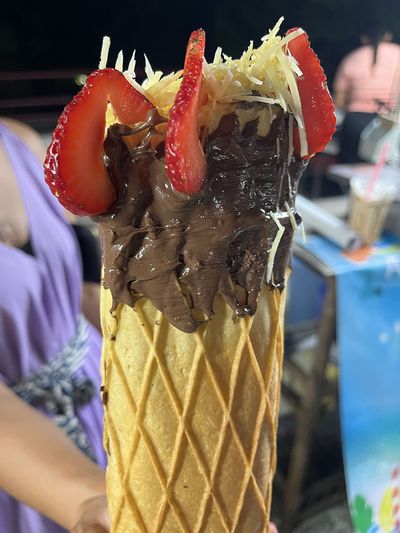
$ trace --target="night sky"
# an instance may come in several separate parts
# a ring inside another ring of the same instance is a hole
[[[207,35],[207,58],[212,59],[216,46],[221,45],[225,53],[232,56],[238,56],[253,38],[256,44],[280,16],[284,15],[283,32],[294,26],[301,26],[308,32],[313,47],[319,56],[331,84],[338,63],[343,55],[358,45],[358,37],[363,27],[377,20],[394,32],[396,41],[400,43],[400,0],[381,0],[375,5],[367,5],[363,0],[278,0],[274,2],[263,0],[204,0],[200,2],[179,1],[131,0],[108,2],[101,1],[61,2],[42,0],[38,2],[13,2],[9,0],[2,8],[0,23],[0,114],[16,114],[17,110],[10,105],[10,99],[37,96],[71,95],[78,90],[72,79],[53,81],[12,81],[4,73],[38,70],[72,70],[89,72],[98,65],[102,35],[110,35],[112,42],[110,61],[114,60],[119,50],[123,49],[128,59],[133,49],[137,49],[138,67],[143,66],[142,53],[147,53],[153,66],[165,71],[177,70],[182,66],[188,36],[193,29],[204,27]]]

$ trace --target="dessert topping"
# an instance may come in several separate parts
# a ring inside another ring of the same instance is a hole
[[[62,205],[76,215],[94,215],[106,212],[116,200],[117,194],[108,174],[104,161],[103,143],[106,133],[106,112],[110,101],[116,119],[123,124],[133,124],[144,120],[153,106],[149,101],[132,86],[122,73],[114,69],[107,68],[96,71],[89,76],[84,87],[65,108],[53,133],[52,141],[48,149],[45,164],[45,180]]]
[[[301,102],[302,112],[308,147],[306,152],[303,148],[299,134],[299,129],[295,129],[294,140],[295,153],[307,160],[316,153],[322,151],[330,140],[336,129],[336,122],[334,105],[327,86],[327,80],[316,53],[311,49],[307,34],[303,32],[288,43],[288,50],[296,61],[302,74],[296,79]],[[293,29],[288,32],[289,36],[299,30]]]
[[[205,32],[200,29],[191,34],[188,45],[185,59],[183,79],[175,99],[174,105],[170,111],[166,136],[165,151],[167,173],[174,188],[179,192],[193,194],[200,192],[203,185],[206,172],[206,161],[204,153],[199,137],[198,111],[201,104],[202,88],[202,78],[205,43]]]

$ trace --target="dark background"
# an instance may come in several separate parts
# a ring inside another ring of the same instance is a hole
[[[147,54],[153,66],[167,72],[181,68],[188,36],[193,29],[204,27],[207,35],[207,59],[212,59],[216,47],[220,45],[229,56],[238,56],[253,38],[255,45],[280,16],[285,16],[282,32],[294,26],[302,26],[308,33],[314,49],[320,57],[331,85],[339,60],[359,43],[359,35],[365,27],[377,22],[394,32],[396,42],[400,42],[400,0],[381,0],[376,3],[357,0],[234,0],[173,1],[139,0],[112,1],[60,2],[45,0],[38,2],[14,2],[9,0],[2,8],[0,19],[0,114],[15,116],[34,123],[52,126],[51,122],[78,87],[73,79],[80,72],[88,73],[98,65],[102,35],[109,35],[111,39],[110,64],[114,61],[119,50],[123,48],[127,61],[133,49],[137,49],[139,79],[143,53]]]

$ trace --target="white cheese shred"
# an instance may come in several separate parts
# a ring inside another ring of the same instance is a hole
[[[275,258],[280,242],[285,231],[285,227],[280,223],[278,218],[275,214],[271,212],[270,214],[272,218],[275,222],[278,228],[276,235],[269,251],[267,266],[266,279],[267,283],[272,282],[272,277]]]
[[[285,207],[288,215],[294,232],[298,229],[298,225],[295,218],[292,210],[289,205],[287,201],[285,201]]]
[[[148,58],[146,54],[144,54],[145,62],[145,67],[144,69],[148,80],[150,80],[154,75],[154,71]]]
[[[215,52],[213,62],[214,64],[218,64],[222,63],[222,48],[218,46]]]
[[[287,161],[289,166],[291,163],[294,151],[293,138],[293,115],[289,115],[289,123],[288,127],[289,129],[288,134],[289,132],[288,141],[288,158]]]
[[[275,25],[261,40],[261,44],[258,48],[251,42],[239,59],[233,59],[222,51],[219,46],[216,50],[213,63],[205,64],[204,75],[207,84],[210,100],[222,104],[237,102],[257,102],[269,105],[280,105],[285,112],[289,112],[297,123],[299,132],[301,155],[306,155],[308,150],[301,102],[296,79],[302,75],[301,71],[297,63],[288,50],[288,44],[305,32],[300,28],[283,37],[278,35],[283,20],[282,16]],[[226,79],[229,71],[231,79]]]
[[[156,85],[161,79],[163,75],[162,71],[154,71],[146,54],[144,54],[145,62],[145,71],[147,78],[143,81],[142,86],[147,90],[152,87]],[[160,88],[160,93],[165,88]]]
[[[103,37],[103,38],[99,64],[98,68],[101,69],[105,69],[107,66],[108,56],[111,42],[110,37],[106,36]]]
[[[121,72],[123,72],[123,52],[124,51],[120,50],[117,57],[115,65],[115,69]]]
[[[127,71],[126,71],[128,75],[129,75],[133,78],[135,78],[136,60],[136,50],[134,50],[132,54],[131,58],[128,65]]]
[[[270,30],[268,34],[262,37],[261,41],[265,41],[270,38],[275,37],[278,33],[280,29],[282,23],[284,19],[283,15],[277,22],[273,28],[274,29]]]
[[[140,93],[147,98],[149,98],[148,92],[146,90],[143,86],[139,84],[136,80],[131,78],[127,78],[130,82],[133,87]]]
[[[301,156],[308,154],[308,147],[301,102],[297,84],[297,80],[302,74],[298,64],[289,51],[288,44],[305,32],[300,28],[282,37],[278,34],[284,19],[282,16],[268,33],[262,37],[260,46],[255,47],[252,40],[239,58],[235,59],[224,53],[221,47],[217,47],[211,65],[204,61],[203,74],[209,102],[201,109],[202,117],[212,117],[212,113],[217,109],[223,113],[229,111],[235,103],[246,102],[255,102],[269,106],[279,105],[284,111],[289,113],[291,125],[289,129],[290,140],[288,158],[289,163],[293,152],[293,125],[294,119],[298,127]],[[161,71],[154,71],[146,54],[144,57],[146,78],[140,86],[135,81],[135,53],[133,54],[127,70],[124,74],[134,87],[149,98],[157,107],[163,116],[167,118],[182,80],[182,71],[165,76]],[[110,43],[109,37],[104,37],[102,47],[99,68],[106,68]],[[115,68],[122,70],[122,60],[119,54]]]
[[[251,95],[247,96],[240,96],[234,99],[234,100],[238,101],[259,102],[267,104],[276,104],[280,103],[280,101],[276,99],[265,97],[267,96],[256,96]]]

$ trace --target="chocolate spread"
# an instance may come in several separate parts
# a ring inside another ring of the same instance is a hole
[[[306,163],[295,156],[290,157],[288,142],[289,116],[277,107],[268,135],[260,136],[257,131],[258,121],[253,120],[240,129],[238,114],[232,113],[223,117],[217,129],[207,137],[204,146],[207,163],[207,174],[203,191],[193,196],[178,193],[172,188],[166,173],[162,141],[155,149],[153,140],[158,133],[155,127],[164,120],[156,113],[150,113],[146,123],[135,127],[116,125],[110,126],[104,146],[110,176],[120,194],[111,212],[96,218],[101,227],[104,255],[104,285],[111,291],[115,308],[118,303],[134,306],[140,297],[149,298],[174,326],[185,332],[193,332],[201,322],[212,317],[214,297],[220,293],[238,317],[255,314],[260,289],[264,280],[272,288],[282,289],[289,260],[294,221],[301,221],[293,208],[298,181]],[[267,261],[280,225],[285,228],[273,261]],[[146,134],[140,143],[132,149],[124,139],[141,131]],[[289,217],[288,210],[294,215]]]

